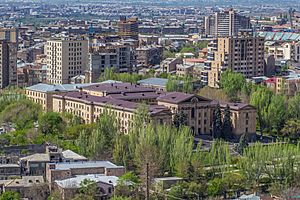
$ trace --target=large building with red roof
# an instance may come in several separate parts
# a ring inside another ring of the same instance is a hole
[[[218,102],[194,94],[190,94],[179,92],[164,92],[151,88],[129,83],[107,83],[103,84],[94,84],[86,87],[82,87],[79,91],[74,91],[53,95],[53,111],[58,112],[67,112],[81,117],[85,123],[94,123],[102,113],[108,111],[115,116],[121,131],[126,134],[130,133],[130,129],[137,109],[141,103],[147,103],[149,110],[149,115],[153,122],[170,125],[173,121],[174,117],[177,113],[184,113],[187,119],[187,124],[195,135],[206,134],[212,134],[213,122],[213,114]],[[246,133],[256,133],[256,109],[248,104],[235,103],[235,104],[220,104],[221,110],[224,110],[227,105],[229,105],[231,113],[231,118],[233,126],[233,134],[240,135]]]

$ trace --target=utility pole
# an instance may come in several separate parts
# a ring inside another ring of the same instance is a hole
[[[150,200],[149,189],[149,163],[147,163],[146,170],[146,200]]]

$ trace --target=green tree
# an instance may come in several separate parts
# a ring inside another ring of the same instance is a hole
[[[113,151],[113,156],[114,162],[125,167],[127,170],[132,164],[132,159],[129,150],[129,136],[127,135],[117,135],[114,146]]]
[[[219,84],[221,89],[222,88],[224,90],[227,95],[231,100],[231,101],[235,101],[239,100],[238,94],[241,92],[246,82],[245,78],[242,74],[233,72],[229,70],[228,70],[221,74],[221,78]]]
[[[239,154],[243,154],[244,149],[248,146],[248,144],[246,134],[243,134],[240,138],[238,145],[236,146],[236,150]]]
[[[219,178],[215,178],[211,180],[208,183],[208,194],[211,196],[215,196],[213,197],[223,195],[225,191],[225,184],[223,180],[224,179]]]
[[[216,138],[220,138],[222,134],[222,115],[220,107],[220,104],[217,104],[215,111],[214,109],[213,120],[213,137]]]
[[[89,179],[84,179],[80,184],[79,192],[78,196],[77,194],[73,200],[83,200],[81,199],[90,200],[94,200],[94,197],[97,193],[97,184],[96,182]]]
[[[0,114],[0,122],[9,123],[7,122],[12,122],[16,125],[16,129],[20,130],[26,128],[30,128],[32,127],[34,122],[37,121],[39,113],[41,112],[41,110],[40,106],[30,101],[25,99],[20,99],[22,100],[19,100],[9,104]]]
[[[232,137],[232,125],[230,109],[230,108],[228,104],[224,110],[223,126],[222,129],[222,135],[224,139],[231,139]]]
[[[119,130],[117,125],[115,116],[112,114],[110,109],[104,109],[103,113],[99,117],[96,122],[95,126],[91,131],[83,130],[81,131],[77,140],[76,141],[77,147],[78,145],[79,150],[82,154],[95,159],[107,159],[112,157],[114,144],[115,144],[115,139],[117,135]]]
[[[298,140],[300,137],[300,120],[296,119],[290,119],[292,120],[288,120],[285,124],[282,130],[281,131],[283,135],[283,136],[287,137],[293,141]]]
[[[167,50],[164,50],[163,53],[163,59],[171,58],[175,58],[175,53],[171,51]]]
[[[253,92],[250,98],[250,104],[256,107],[257,111],[257,122],[260,130],[261,136],[263,135],[263,131],[267,128],[269,128],[269,118],[268,113],[269,105],[270,105],[273,94],[270,90],[264,87],[260,87],[254,92]]]
[[[189,127],[181,127],[178,132],[178,134],[176,138],[175,136],[173,148],[171,152],[171,166],[172,170],[177,176],[184,177],[188,176],[190,167],[191,165],[192,154],[194,139],[190,131]]]
[[[45,113],[39,117],[39,130],[44,134],[58,134],[63,132],[64,127],[64,123],[62,118],[59,113],[53,112],[47,112]]]
[[[193,92],[193,88],[192,77],[190,76],[184,76],[183,81],[182,92],[188,93],[192,93]]]
[[[166,90],[169,92],[179,91],[180,89],[180,81],[177,77],[171,76],[170,75],[166,84]]]
[[[300,119],[300,93],[297,93],[295,96],[291,97],[288,101],[288,116],[289,118]]]
[[[269,120],[269,127],[271,127],[275,128],[275,129],[278,134],[283,127],[285,122],[286,116],[286,110],[285,97],[281,95],[273,95],[269,104],[267,117]]]
[[[3,193],[2,193],[0,197],[0,200],[21,200],[21,197],[19,193],[12,191],[7,191]]]
[[[132,198],[128,197],[117,196],[113,196],[113,197],[109,199],[114,200],[132,200]]]
[[[182,111],[178,111],[180,112],[175,113],[173,121],[173,125],[177,128],[179,128],[181,126],[186,126],[188,121],[187,122],[188,117],[187,114]]]

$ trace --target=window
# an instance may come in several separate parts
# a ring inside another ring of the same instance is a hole
[[[191,111],[191,118],[195,118],[195,108],[192,108]]]

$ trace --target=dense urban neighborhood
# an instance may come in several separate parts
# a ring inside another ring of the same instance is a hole
[[[205,200],[292,200],[300,198],[300,3],[294,0],[280,1],[255,0],[251,1],[165,0],[152,1],[140,0],[68,0],[64,1],[0,0],[0,200]]]

